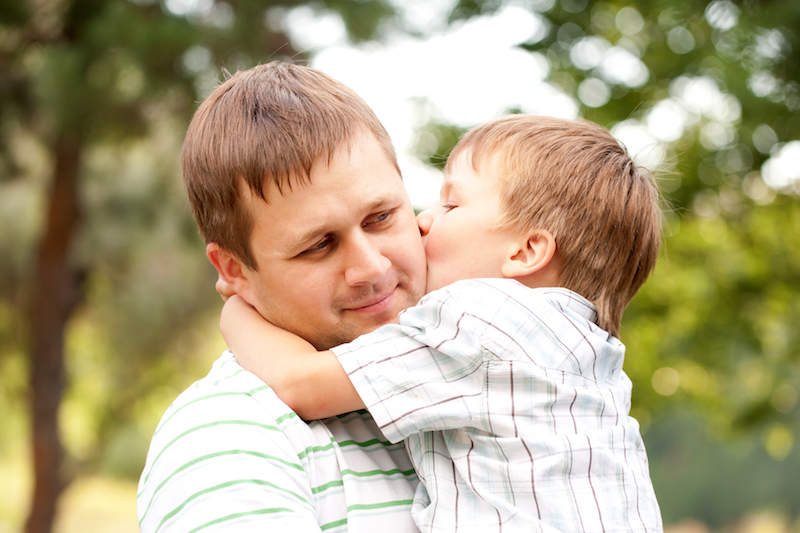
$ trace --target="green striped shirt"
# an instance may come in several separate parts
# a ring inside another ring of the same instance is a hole
[[[278,399],[268,386],[238,365],[230,352],[225,352],[215,363],[209,374],[181,394],[166,412],[154,434],[139,485],[137,504],[140,530],[145,533],[212,531],[252,531],[261,525],[276,531],[385,532],[417,532],[409,513],[417,480],[403,445],[388,443],[365,410],[307,424]]]

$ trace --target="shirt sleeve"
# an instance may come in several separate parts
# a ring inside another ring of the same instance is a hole
[[[396,442],[416,433],[465,427],[479,420],[484,403],[487,367],[493,356],[481,347],[481,332],[484,327],[479,320],[464,311],[464,304],[446,288],[429,294],[416,306],[401,313],[398,325],[390,324],[333,350],[381,430],[389,441]]]
[[[311,492],[311,484],[301,463],[285,435],[257,402],[247,394],[234,391],[190,395],[167,411],[152,441],[146,465],[140,481],[137,503],[141,533],[162,533],[195,531],[212,526],[231,532],[262,530],[302,532],[320,532],[320,528]]]

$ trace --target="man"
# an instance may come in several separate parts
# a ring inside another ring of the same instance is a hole
[[[396,319],[398,312],[418,301],[425,289],[425,258],[416,222],[402,182],[388,134],[366,104],[349,89],[312,68],[274,62],[238,73],[219,87],[201,104],[188,130],[182,154],[184,178],[195,218],[207,245],[207,255],[223,280],[268,320],[325,350]],[[417,480],[403,446],[388,444],[366,411],[306,424],[281,402],[263,382],[240,367],[228,351],[214,365],[209,375],[185,391],[170,407],[155,432],[141,480],[137,504],[141,531],[249,531],[265,526],[275,531],[416,531],[409,511]]]

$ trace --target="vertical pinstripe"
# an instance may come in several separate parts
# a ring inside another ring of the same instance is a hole
[[[563,288],[529,289],[510,279],[463,280],[426,296],[419,305],[402,313],[399,325],[389,325],[334,350],[384,435],[393,443],[404,439],[421,479],[412,509],[420,530],[435,532],[507,531],[592,532],[632,531],[653,533],[663,530],[660,513],[649,476],[648,463],[637,422],[629,416],[631,382],[622,370],[625,346],[595,324],[596,311],[589,301]]]

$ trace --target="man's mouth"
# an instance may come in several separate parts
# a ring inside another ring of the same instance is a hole
[[[361,314],[374,314],[383,312],[390,307],[394,299],[396,288],[393,288],[390,292],[349,307],[346,310]]]

